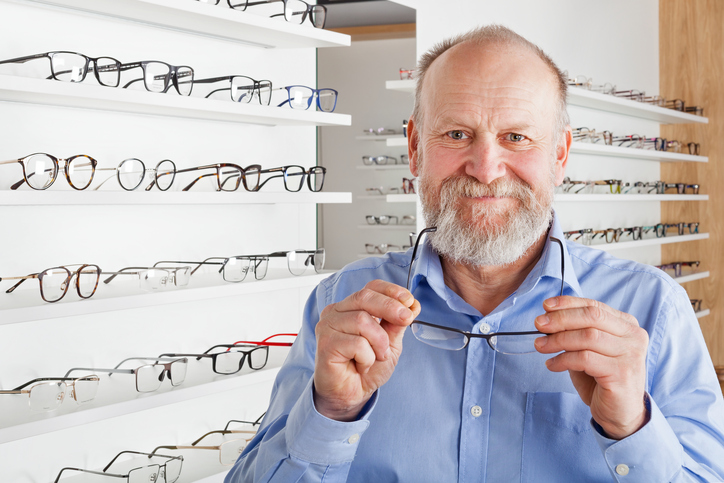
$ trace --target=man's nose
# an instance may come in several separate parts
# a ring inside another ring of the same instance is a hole
[[[482,183],[489,184],[499,178],[504,177],[506,172],[505,155],[505,150],[492,139],[479,139],[472,144],[468,159],[465,166],[466,174],[474,177]]]

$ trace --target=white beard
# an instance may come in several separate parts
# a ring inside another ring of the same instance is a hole
[[[421,202],[426,225],[437,227],[437,231],[428,235],[434,249],[451,262],[477,266],[507,265],[518,261],[548,229],[552,219],[552,208],[554,188],[554,164],[552,164],[549,189],[543,192],[540,201],[530,186],[521,180],[498,179],[487,185],[470,176],[452,176],[444,180],[440,187],[439,201],[434,199],[436,193],[431,193],[430,185],[422,168],[419,181]],[[504,210],[493,206],[481,205],[475,206],[470,221],[466,221],[463,216],[464,212],[458,202],[461,198],[479,196],[511,197],[520,200],[520,207]],[[489,220],[493,215],[504,221],[497,225],[490,225]]]

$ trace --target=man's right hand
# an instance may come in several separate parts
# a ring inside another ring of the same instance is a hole
[[[354,420],[375,391],[390,379],[402,350],[402,340],[406,329],[420,312],[420,305],[407,289],[383,280],[375,280],[370,282],[361,290],[336,303],[325,307],[316,328],[317,346],[314,377],[314,400],[317,411],[328,418],[341,421]]]

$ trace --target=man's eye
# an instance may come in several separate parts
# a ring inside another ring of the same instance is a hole
[[[517,143],[523,141],[525,138],[525,136],[519,134],[513,133],[511,133],[506,136],[507,140]]]
[[[453,139],[460,140],[458,139],[463,139],[467,137],[463,131],[459,130],[454,130],[447,133],[447,135]]]

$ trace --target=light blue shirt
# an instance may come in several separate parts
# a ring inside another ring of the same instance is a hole
[[[571,242],[564,242],[565,272],[564,294],[595,299],[634,316],[650,336],[646,362],[650,420],[641,430],[618,442],[605,437],[575,390],[568,374],[547,371],[544,354],[504,355],[491,350],[484,339],[472,339],[464,351],[444,351],[417,341],[409,329],[404,336],[402,355],[392,377],[369,402],[356,422],[337,422],[320,415],[314,408],[312,390],[315,348],[315,326],[324,307],[341,300],[378,278],[405,286],[412,251],[356,261],[322,282],[309,297],[300,333],[275,382],[270,406],[259,432],[227,476],[225,483],[258,482],[437,482],[641,482],[724,481],[724,404],[718,381],[697,320],[685,290],[661,270]],[[559,293],[561,281],[560,248],[549,240],[539,261],[515,293],[484,317],[444,284],[440,260],[428,244],[423,244],[413,271],[412,290],[423,309],[417,319],[474,332],[535,331],[534,318],[543,313],[542,301]],[[549,235],[565,240],[556,219]]]

